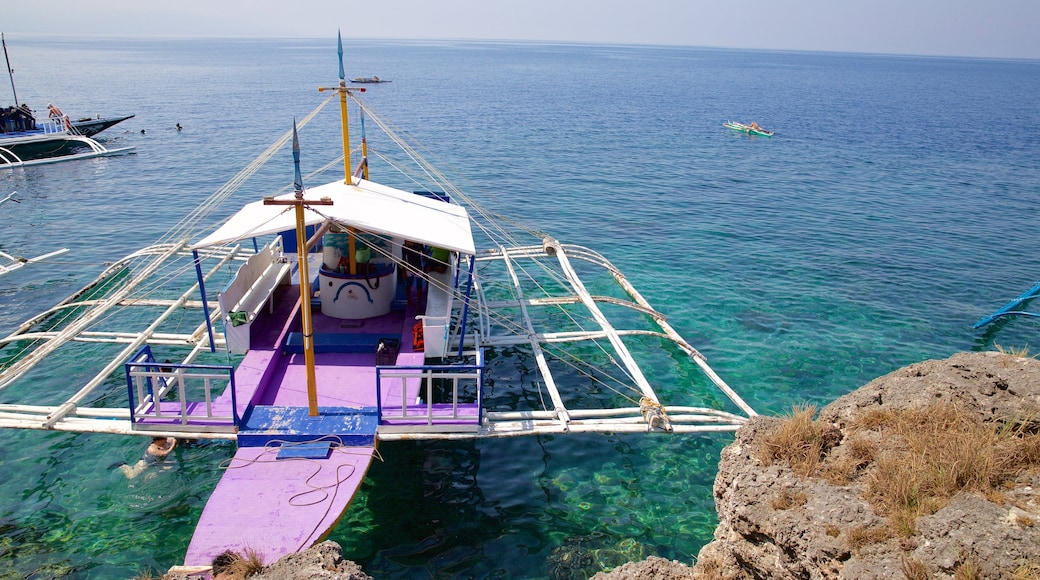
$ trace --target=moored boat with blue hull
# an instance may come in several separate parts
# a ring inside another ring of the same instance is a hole
[[[1020,316],[1033,317],[1040,317],[1040,312],[1023,310],[1032,300],[1040,296],[1040,280],[1033,285],[1033,286],[992,313],[983,317],[974,324],[973,328],[977,329],[996,321],[1008,317]]]

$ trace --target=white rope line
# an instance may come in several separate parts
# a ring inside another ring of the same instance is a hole
[[[481,205],[476,203],[448,180],[446,176],[432,165],[392,127],[356,96],[352,95],[353,99],[367,114],[406,154],[412,162],[425,169],[425,174],[437,184],[440,188],[451,192],[453,199],[459,199],[484,219],[472,221],[492,240],[501,239],[507,240],[513,246],[521,245],[518,240],[502,227],[497,225],[500,221]],[[533,260],[542,272],[554,282],[568,288],[571,283],[560,269],[550,267],[548,260]],[[623,372],[630,381],[635,379],[630,373],[601,342],[593,339],[593,342],[615,367]],[[552,296],[541,283],[539,277],[531,273],[514,261],[514,267],[520,267],[528,280],[532,281],[544,296]],[[562,308],[558,309],[580,329],[587,330],[586,326],[571,311]],[[380,158],[399,169],[401,165],[391,162],[387,156],[377,153]],[[514,325],[514,334],[526,332],[521,325]],[[535,237],[541,233],[527,228],[522,228]],[[595,322],[595,315],[590,311],[586,321]],[[496,225],[494,232],[484,223]],[[501,252],[505,253],[505,248],[499,243]],[[502,324],[503,328],[509,329],[508,325]],[[421,183],[413,177],[415,184]]]
[[[209,197],[193,211],[186,216],[165,234],[159,238],[154,246],[189,239],[196,227],[219,207],[291,140],[293,130],[289,130],[275,141],[262,153]],[[194,269],[194,262],[189,263],[163,277],[142,282],[142,288],[136,296],[136,300],[145,300],[156,292],[164,288],[165,283]],[[297,123],[297,128],[305,127],[336,95],[331,95]],[[149,254],[140,254],[125,266],[132,270],[137,268],[136,263],[157,259]],[[123,308],[115,308],[94,322],[97,324],[102,323],[117,315]],[[54,321],[56,326],[62,324],[75,314],[75,309],[68,309],[65,314]],[[32,348],[33,344],[29,344],[18,353],[19,357]]]
[[[554,358],[580,375],[623,398],[635,404],[641,391],[621,378],[608,374],[598,365],[583,359],[559,346],[550,344],[543,344],[539,347]],[[418,276],[422,276],[430,286],[450,295],[456,300],[463,301],[465,297],[461,290],[427,276],[380,246],[372,244],[370,248],[377,254]],[[494,311],[489,311],[484,314],[497,322],[505,331],[515,335],[528,335],[527,329],[523,325],[511,318]],[[622,372],[629,381],[634,380],[626,368],[618,362],[613,353],[604,347],[598,339],[584,341],[593,343],[616,369]],[[386,236],[369,234],[391,246],[393,241]],[[585,329],[572,314],[561,309],[581,330]],[[638,396],[633,397],[622,391],[622,387]],[[542,286],[538,286],[545,296],[549,296]],[[515,291],[515,286],[503,286],[511,291]],[[518,264],[518,260],[512,260],[514,266]],[[605,380],[610,378],[610,384]]]

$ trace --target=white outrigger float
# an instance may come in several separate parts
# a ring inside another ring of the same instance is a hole
[[[489,213],[464,195],[385,125],[345,82],[341,64],[339,84],[327,100],[300,122],[303,126],[338,95],[344,142],[344,178],[306,190],[302,187],[295,127],[158,243],[124,258],[67,300],[29,320],[0,342],[0,427],[237,441],[237,451],[203,512],[185,558],[185,566],[205,566],[225,548],[255,550],[268,561],[313,544],[332,530],[357,490],[381,440],[460,439],[583,432],[683,433],[733,431],[755,413],[604,256],[586,248],[565,244],[545,235],[510,233],[488,219]],[[362,136],[362,159],[352,172],[347,115],[349,98],[365,118],[375,121],[431,181],[414,193],[368,180],[369,142]],[[197,236],[194,228],[292,137],[297,177],[293,194],[255,198],[208,235]],[[81,365],[106,360],[70,395],[32,392],[32,376],[48,365]],[[322,501],[299,505],[293,499],[331,485],[337,490]],[[705,378],[693,381],[663,367],[698,366]],[[660,399],[661,386],[678,395],[675,403]],[[537,368],[537,379],[526,378],[528,362]],[[32,404],[5,401],[31,395]],[[126,393],[121,406],[112,402],[118,392]],[[666,377],[670,384],[654,384],[653,377]]]

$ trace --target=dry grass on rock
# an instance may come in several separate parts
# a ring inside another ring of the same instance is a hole
[[[824,478],[834,483],[845,484],[859,482],[863,484],[864,496],[874,507],[877,513],[889,517],[890,528],[851,535],[864,542],[893,535],[907,538],[914,534],[916,518],[941,510],[952,496],[964,492],[978,493],[994,501],[1000,501],[1002,488],[1026,471],[1040,469],[1040,435],[1013,426],[986,424],[962,408],[950,403],[938,403],[920,409],[870,410],[850,424],[846,439],[839,452],[831,453],[842,441],[842,432],[835,426],[813,419],[815,407],[798,407],[760,443],[755,455],[765,463],[784,462],[799,476]]]

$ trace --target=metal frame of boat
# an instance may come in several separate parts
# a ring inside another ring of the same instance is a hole
[[[356,491],[381,441],[479,438],[586,432],[681,433],[733,431],[755,413],[612,263],[596,252],[539,234],[502,229],[489,212],[452,184],[357,96],[365,89],[347,87],[341,63],[339,85],[324,90],[334,93],[300,122],[301,129],[338,95],[343,129],[343,179],[304,189],[295,126],[158,243],[113,264],[75,295],[26,322],[0,342],[0,393],[29,393],[35,402],[0,404],[0,427],[235,440],[239,447],[205,507],[185,558],[185,566],[203,566],[224,548],[249,547],[269,559],[309,546],[333,528]],[[292,138],[296,166],[295,191],[246,204],[210,234],[198,240],[194,229]],[[368,180],[370,154],[390,167],[401,166],[389,153],[369,151],[364,119],[373,120],[434,183],[417,192],[398,189]],[[96,360],[108,361],[69,397],[25,387],[41,363],[61,364],[88,356]],[[336,491],[323,501],[299,505],[292,499],[314,491],[313,474],[291,460],[314,462]],[[353,169],[349,143],[348,98],[362,114],[361,162]],[[701,380],[664,369],[692,364],[704,372]],[[537,369],[536,378],[515,375],[518,358]],[[686,401],[672,405],[660,399],[661,387]],[[113,408],[112,394],[125,388],[127,404]],[[503,365],[509,369],[492,384],[488,379]],[[250,496],[251,510],[241,510],[240,498]],[[650,377],[666,377],[668,384],[656,384]],[[406,248],[423,247],[410,257]],[[209,289],[222,288],[214,300]]]

